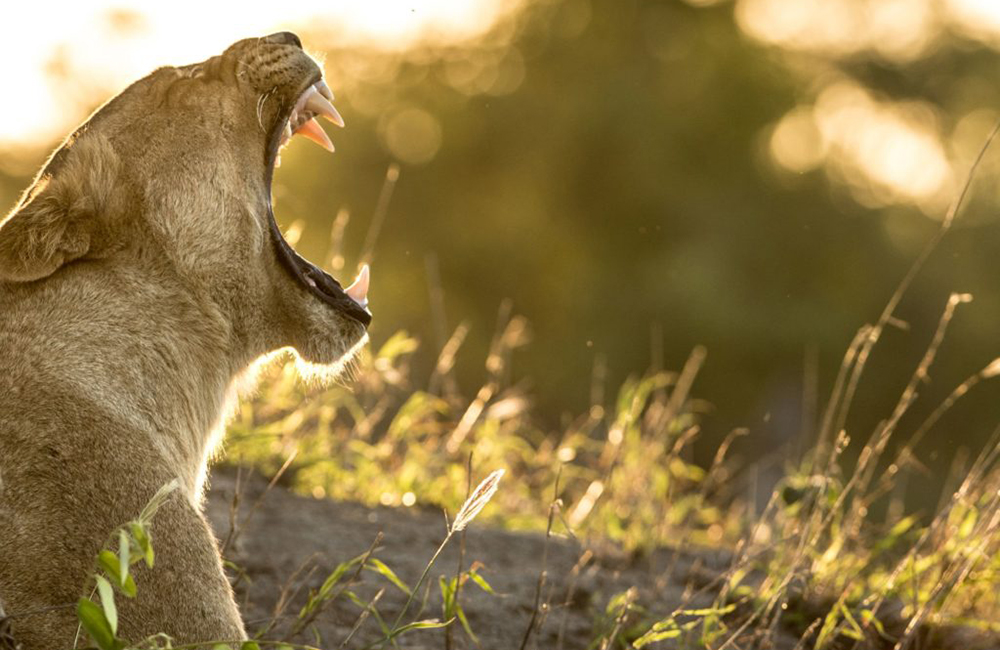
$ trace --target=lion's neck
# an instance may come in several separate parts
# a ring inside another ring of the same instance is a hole
[[[252,359],[239,357],[234,351],[246,346],[234,344],[231,326],[210,300],[200,300],[179,288],[121,274],[108,275],[96,265],[82,265],[62,271],[79,277],[67,277],[53,288],[37,287],[14,298],[38,303],[34,307],[15,311],[36,317],[38,322],[16,324],[31,335],[25,337],[25,348],[17,356],[71,386],[72,392],[104,410],[132,430],[140,430],[180,480],[193,503],[200,501],[207,462],[223,434],[229,407],[235,402],[234,382]]]

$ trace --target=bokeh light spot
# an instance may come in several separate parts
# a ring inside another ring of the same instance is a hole
[[[415,165],[427,163],[434,158],[440,148],[442,141],[441,126],[437,119],[426,111],[418,108],[407,108],[398,112],[392,113],[382,120],[379,126],[379,132],[382,143],[393,156],[402,162]]]
[[[785,115],[779,122],[772,133],[770,140],[770,153],[777,164],[791,171],[800,173],[809,171],[822,164],[826,151],[825,142],[813,118],[812,109],[805,107],[800,107]]]

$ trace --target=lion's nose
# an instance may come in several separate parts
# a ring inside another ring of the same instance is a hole
[[[268,43],[275,44],[294,45],[302,49],[302,43],[299,37],[294,33],[287,31],[283,31],[272,34],[263,38],[264,41]]]

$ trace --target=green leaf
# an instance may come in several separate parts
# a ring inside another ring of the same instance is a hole
[[[428,619],[424,620],[413,622],[395,629],[392,633],[391,638],[394,638],[408,631],[415,629],[436,629],[446,627],[452,623],[454,619],[443,622],[437,619]]]
[[[260,646],[254,641],[245,641],[240,645],[240,650],[260,650]]]
[[[889,533],[889,537],[898,537],[908,531],[917,521],[917,517],[912,515],[903,518],[893,526]]]
[[[867,609],[863,609],[861,612],[861,617],[865,624],[866,625],[872,625],[881,637],[887,640],[892,639],[887,634],[882,623],[876,616],[873,610]]]
[[[336,584],[340,581],[347,571],[360,561],[360,556],[347,562],[340,563],[331,573],[326,579],[320,589],[319,594],[324,595],[329,593]]]
[[[137,589],[133,577],[129,574],[121,586],[121,590],[126,596],[130,598],[134,598],[137,593]]]
[[[213,645],[211,650],[232,650],[230,646],[223,644],[219,643],[221,644],[217,644]]]
[[[309,597],[306,603],[300,611],[298,617],[304,618],[315,610],[329,599],[334,588],[341,580],[349,569],[359,562],[360,562],[363,556],[358,556],[350,561],[341,563],[329,574],[317,592],[311,592]]]
[[[457,586],[457,580],[453,578],[449,579],[442,575],[439,578],[439,584],[442,597],[442,613],[445,618],[453,617],[455,613]]]
[[[132,535],[142,552],[147,567],[153,568],[155,556],[150,537],[144,525],[140,522],[132,522],[130,526]]]
[[[404,330],[400,330],[393,335],[385,342],[376,355],[377,359],[384,359],[391,363],[398,356],[409,354],[417,350],[419,343],[416,339],[412,337]]]
[[[677,629],[675,629],[657,632],[648,632],[634,642],[633,643],[634,648],[639,649],[651,643],[663,640],[680,637],[681,631]]]
[[[351,590],[345,590],[344,595],[355,604],[363,609],[367,607],[369,603],[363,600],[359,597]]]
[[[978,519],[978,513],[975,509],[970,507],[966,513],[958,530],[957,533],[958,538],[963,539],[970,536],[974,529]]]
[[[814,644],[814,650],[820,650],[825,647],[835,636],[835,632],[840,620],[840,601],[827,613],[822,626]]]
[[[492,595],[496,595],[496,593],[486,580],[477,572],[474,569],[468,572],[469,578],[484,591]]]
[[[456,605],[456,614],[464,630],[475,645],[479,646],[480,643],[477,637],[473,632],[469,624],[463,609],[460,605]]]
[[[723,607],[714,608],[692,609],[682,610],[678,613],[681,614],[691,616],[703,617],[715,615],[724,615],[733,612],[736,608],[736,604],[731,604]]]
[[[668,618],[657,622],[638,639],[633,644],[634,648],[641,648],[651,643],[661,640],[675,638],[680,636],[682,632],[674,618]],[[692,621],[691,624],[697,624],[699,621]]]
[[[845,620],[850,625],[850,629],[846,630],[842,630],[842,634],[851,638],[859,641],[863,639],[863,631],[850,611],[845,604],[841,603],[840,608]]]
[[[129,576],[130,554],[130,542],[128,533],[123,529],[119,529],[119,543],[118,558],[119,562],[120,578],[123,584],[125,578]]]
[[[117,634],[118,617],[114,597],[114,593],[112,585],[102,576],[96,576],[97,588],[100,595],[103,612],[111,630],[112,634]]]
[[[101,650],[119,650],[123,646],[116,638],[101,608],[95,603],[85,598],[81,598],[77,604],[77,615],[81,625]]]
[[[101,551],[98,556],[98,564],[113,581],[117,584],[121,585],[121,574],[117,556],[112,552],[106,549]]]
[[[115,554],[108,550],[102,550],[97,558],[99,567],[105,572],[115,586],[119,587],[122,592],[130,598],[134,598],[137,592],[135,583],[131,575],[126,575],[123,581],[121,577],[119,559]]]
[[[365,568],[376,572],[384,576],[393,584],[409,597],[412,593],[410,588],[383,562],[376,558],[372,557],[368,559]]]

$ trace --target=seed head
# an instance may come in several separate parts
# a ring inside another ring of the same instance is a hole
[[[495,494],[500,480],[506,471],[501,469],[493,472],[479,484],[463,505],[457,514],[451,528],[451,532],[462,531],[472,521]]]

